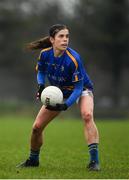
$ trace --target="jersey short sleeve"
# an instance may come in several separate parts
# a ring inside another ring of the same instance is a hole
[[[39,57],[38,56],[38,61],[36,67],[37,72],[38,71],[42,71],[45,72],[45,59],[44,52],[41,51]]]
[[[83,68],[81,60],[79,55],[77,56],[76,54],[76,56],[72,54],[68,51],[67,52],[67,53],[71,60],[71,70],[72,78],[72,82],[76,82],[82,80],[83,80]]]
[[[38,84],[43,84],[44,86],[45,82],[45,76],[46,72],[45,71],[46,67],[45,62],[45,53],[43,49],[40,53],[39,58],[38,56],[38,61],[36,66],[37,74],[37,80]]]
[[[80,63],[79,63],[76,68],[76,66],[74,67],[73,65],[72,70],[72,75],[73,73],[72,78],[72,82],[76,82],[82,80],[83,80],[82,68]]]

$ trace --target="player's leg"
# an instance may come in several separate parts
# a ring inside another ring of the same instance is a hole
[[[39,112],[37,116],[33,125],[31,136],[30,147],[30,154],[28,159],[24,162],[17,166],[18,167],[23,167],[38,166],[39,164],[39,159],[40,149],[43,143],[43,139],[42,134],[44,129],[50,121],[54,119],[59,113],[60,112],[52,111],[47,110],[43,105]]]
[[[99,170],[99,166],[98,151],[99,135],[98,130],[94,121],[93,113],[94,107],[93,96],[91,92],[90,93],[88,92],[80,97],[79,104],[82,118],[84,121],[84,132],[86,140],[88,144],[90,157],[90,161],[89,166],[88,166],[90,170]]]
[[[33,125],[31,137],[31,149],[35,150],[35,151],[40,149],[40,148],[42,145],[43,141],[43,137],[42,132],[49,122],[55,118],[59,113],[60,112],[55,111],[51,111],[47,109],[43,106],[42,107],[39,112],[37,116]]]

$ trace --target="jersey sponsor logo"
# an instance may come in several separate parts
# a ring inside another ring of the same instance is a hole
[[[64,66],[61,66],[61,70],[63,73],[64,69]]]
[[[49,74],[48,73],[48,77],[53,80],[56,81],[60,82],[64,82],[65,80],[66,79],[62,76],[57,76],[59,77]]]

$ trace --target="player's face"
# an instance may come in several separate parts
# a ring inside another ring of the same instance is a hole
[[[69,38],[69,33],[68,29],[65,29],[61,30],[56,34],[54,38],[51,38],[51,42],[53,46],[53,48],[59,50],[63,51],[66,50],[67,46],[68,48]]]

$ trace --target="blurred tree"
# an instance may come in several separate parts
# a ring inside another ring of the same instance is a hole
[[[43,1],[41,1],[38,4],[37,1],[33,1],[29,0],[26,3],[26,0],[16,1],[18,0],[8,1],[10,0],[5,0],[0,2],[0,28],[1,26],[0,33],[0,51],[1,49],[0,58],[0,62],[1,76],[6,75],[4,76],[12,79],[8,81],[9,82],[4,84],[1,91],[4,93],[12,96],[21,97],[25,99],[32,99],[32,95],[34,95],[32,89],[37,87],[33,85],[36,83],[35,69],[36,61],[39,52],[32,52],[32,54],[24,51],[25,44],[32,41],[42,37],[43,36],[48,35],[48,27],[55,23],[61,21],[59,7],[57,4],[51,3],[47,4],[47,6],[41,6]],[[12,89],[9,94],[7,89]],[[3,83],[4,79],[3,77],[2,81]],[[13,83],[12,81],[13,78]]]
[[[89,74],[95,83],[95,93],[97,102],[101,102],[106,96],[109,101],[113,99],[115,107],[121,97],[121,86],[123,87],[123,83],[121,84],[122,78],[125,78],[126,73],[128,77],[129,61],[128,62],[129,55],[128,49],[129,45],[129,25],[128,14],[129,4],[128,0],[96,0],[81,0],[74,4],[75,10],[70,12],[63,11],[62,7],[60,5],[59,1],[53,0],[19,0],[21,1],[13,0],[1,0],[0,3],[0,56],[0,78],[1,82],[5,82],[4,76],[13,77],[5,83],[0,90],[3,89],[2,92],[6,94],[8,93],[8,89],[12,88],[11,95],[26,99],[32,99],[34,95],[36,86],[35,85],[36,81],[35,70],[36,59],[39,52],[35,52],[29,53],[24,51],[23,49],[26,43],[30,42],[48,34],[48,29],[52,24],[59,23],[65,23],[70,29],[71,33],[70,38],[71,36],[70,46],[79,52],[83,58],[85,64]],[[124,88],[126,88],[126,95],[129,99],[129,85],[125,83]],[[108,105],[111,107],[111,101]],[[69,7],[67,11],[71,11]],[[125,75],[125,69],[127,70]]]
[[[112,75],[112,78],[110,78],[110,84],[107,80],[107,87],[105,86],[105,92],[103,88],[103,92],[111,95],[115,106],[120,104],[118,102],[120,98],[121,94],[121,74],[125,66],[129,63],[128,57],[129,35],[128,31],[129,27],[128,21],[127,16],[128,18],[128,9],[129,9],[127,0],[109,0],[105,1],[101,0],[95,1],[97,0],[81,0],[79,5],[76,9],[76,21],[72,24],[73,30],[76,26],[77,30],[73,32],[75,37],[79,37],[77,43],[75,42],[74,41],[75,47],[78,42],[81,46],[81,50],[84,57],[86,57],[86,53],[88,58],[85,58],[88,64],[89,67],[92,62],[92,66],[96,65],[98,70],[101,69],[101,73]],[[100,82],[101,84],[103,83],[105,84],[105,82]],[[94,80],[94,75],[93,78]]]
[[[125,54],[127,54],[127,48],[129,44],[129,34],[127,30],[129,29],[128,26],[127,15],[128,11],[128,7],[127,0],[110,0],[110,12],[108,17],[107,18],[107,25],[106,27],[108,32],[110,36],[110,44],[107,44],[108,48],[107,47],[108,52],[110,55],[110,59],[109,63],[113,64],[112,65],[113,79],[113,87],[114,91],[113,92],[114,102],[116,106],[119,105],[119,98],[121,94],[121,74],[125,66],[127,66],[128,62],[128,58],[125,58]]]

